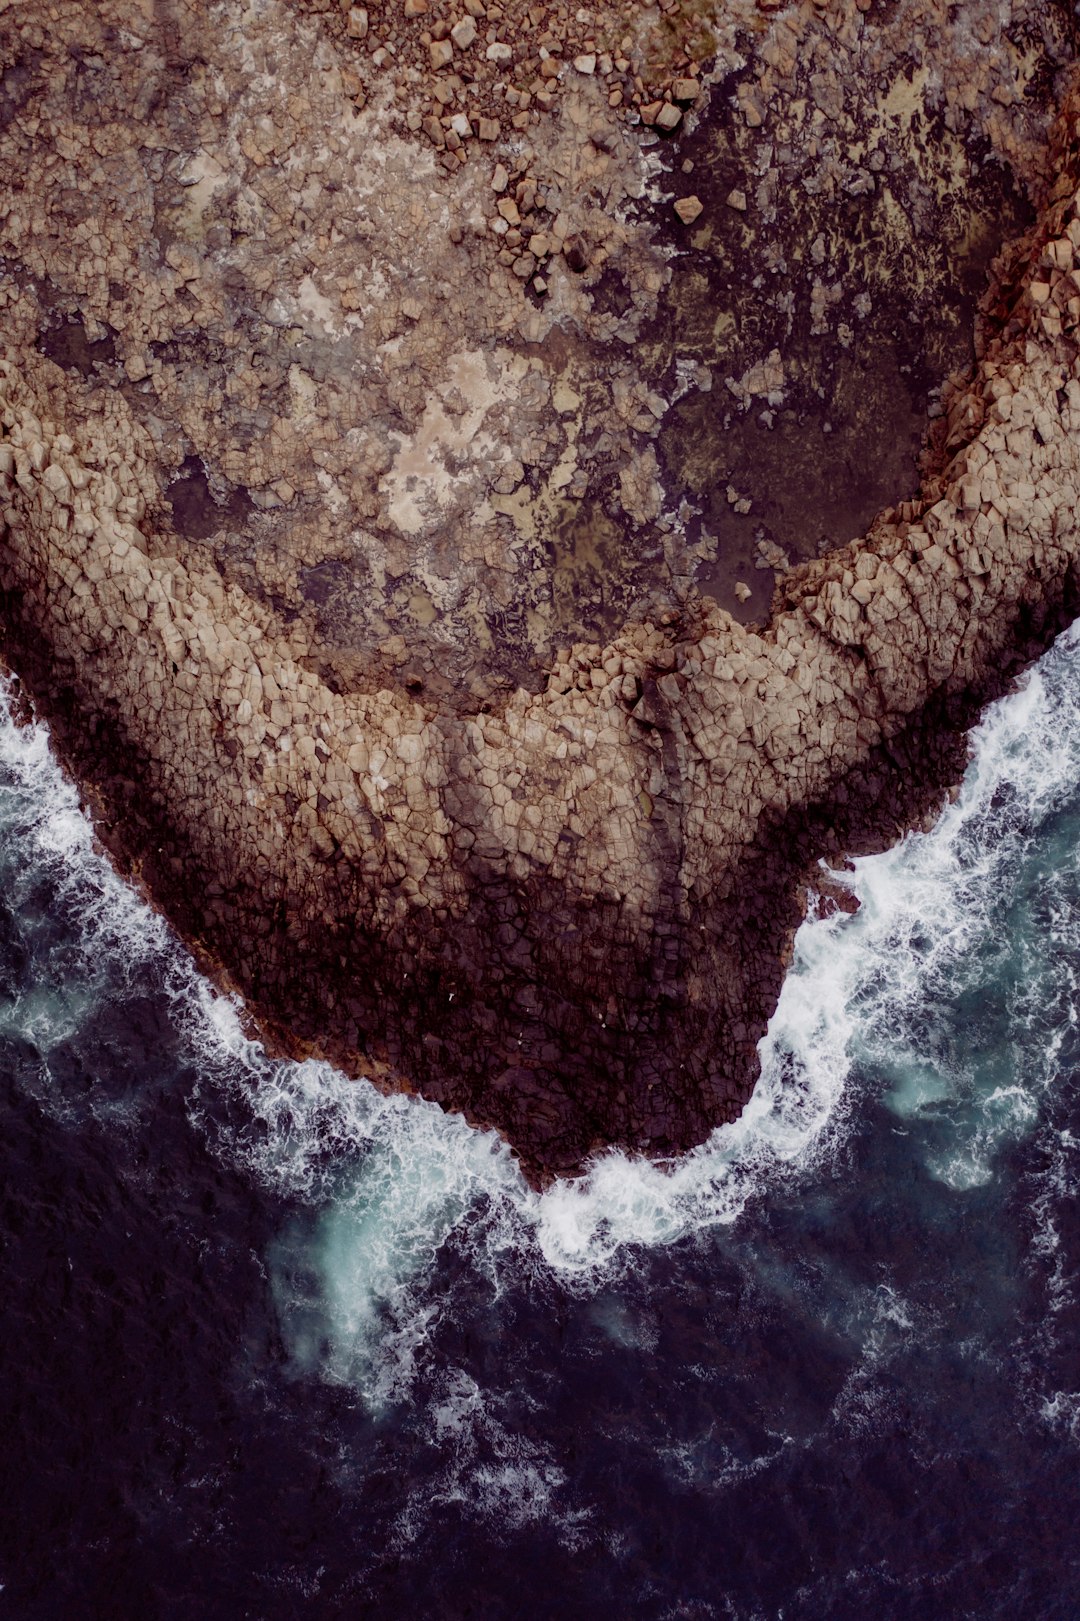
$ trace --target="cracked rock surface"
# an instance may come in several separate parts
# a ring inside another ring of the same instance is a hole
[[[0,14],[0,297],[3,307],[0,578],[6,646],[95,802],[102,835],[280,1036],[500,1127],[535,1176],[575,1169],[603,1143],[668,1154],[700,1140],[748,1097],[808,872],[818,855],[879,845],[931,810],[962,767],[964,725],[1076,610],[1080,468],[1080,184],[1066,8],[975,1],[593,8],[437,4],[34,3]],[[861,462],[872,434],[906,447],[869,479]]]

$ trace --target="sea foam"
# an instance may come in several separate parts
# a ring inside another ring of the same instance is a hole
[[[614,1151],[597,1157],[583,1176],[538,1193],[527,1186],[502,1140],[418,1098],[386,1097],[365,1081],[350,1081],[324,1063],[276,1061],[244,1033],[238,1007],[203,980],[162,920],[113,873],[48,746],[47,730],[0,717],[0,820],[83,916],[86,972],[99,960],[155,962],[198,1070],[189,1116],[223,1156],[311,1212],[311,1222],[282,1238],[274,1270],[280,1309],[299,1361],[390,1398],[408,1384],[410,1363],[425,1334],[424,1281],[451,1244],[498,1288],[505,1266],[558,1280],[562,1288],[591,1290],[631,1262],[636,1252],[737,1221],[751,1201],[812,1172],[842,1144],[866,1084],[873,1084],[898,1123],[949,1117],[926,1151],[929,1170],[960,1189],[986,1180],[1001,1146],[1029,1129],[1041,1092],[1056,1075],[1055,1032],[1074,1021],[1071,978],[1040,989],[1054,1003],[1039,1073],[1018,1073],[946,1048],[933,1010],[966,989],[978,996],[978,954],[994,941],[1037,829],[1080,783],[1080,633],[1074,627],[1010,696],[990,708],[972,738],[973,760],[959,795],[928,834],[911,833],[892,849],[835,875],[860,899],[857,913],[809,918],[796,935],[794,958],[760,1051],[761,1078],[743,1115],[689,1153],[664,1166]],[[1054,926],[1071,938],[1075,922],[1066,898]]]

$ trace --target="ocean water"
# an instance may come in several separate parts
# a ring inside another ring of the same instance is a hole
[[[322,1065],[275,1062],[244,1035],[236,1007],[203,981],[162,920],[105,864],[41,729],[0,714],[0,1302],[0,1617],[741,1618],[1076,1617],[1080,1612],[1080,633],[1074,628],[977,729],[964,789],[936,826],[846,873],[860,910],[806,922],[762,1055],[762,1080],[743,1118],[670,1167],[605,1156],[583,1181],[533,1193],[499,1141],[416,1099],[388,1099]]]

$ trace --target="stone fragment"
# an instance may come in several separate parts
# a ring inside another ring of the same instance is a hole
[[[672,103],[664,103],[655,119],[655,124],[657,128],[669,133],[675,130],[682,121],[682,111]]]
[[[747,199],[744,191],[736,188],[729,193],[726,199],[727,206],[737,211],[744,212],[747,210]]]
[[[576,56],[573,60],[573,64],[576,71],[583,75],[590,76],[595,73],[596,65],[596,54],[591,52]]]
[[[449,39],[432,41],[429,47],[429,54],[432,67],[437,70],[448,65],[453,60],[453,45]]]
[[[477,28],[475,20],[471,16],[467,16],[458,22],[451,28],[450,37],[455,47],[461,50],[466,50],[473,44],[477,36]]]
[[[681,222],[686,225],[690,225],[700,217],[704,210],[704,206],[696,194],[676,200],[674,207],[674,211]]]
[[[347,20],[347,31],[350,38],[357,39],[363,39],[367,37],[369,26],[368,11],[363,7],[354,6],[349,9]]]
[[[688,103],[693,101],[700,95],[701,87],[699,80],[689,78],[679,78],[674,80],[671,86],[671,92],[674,100]]]

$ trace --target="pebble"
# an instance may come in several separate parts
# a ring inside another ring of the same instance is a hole
[[[674,205],[674,211],[681,222],[686,225],[692,224],[700,217],[704,210],[704,206],[696,194],[678,199]]]

